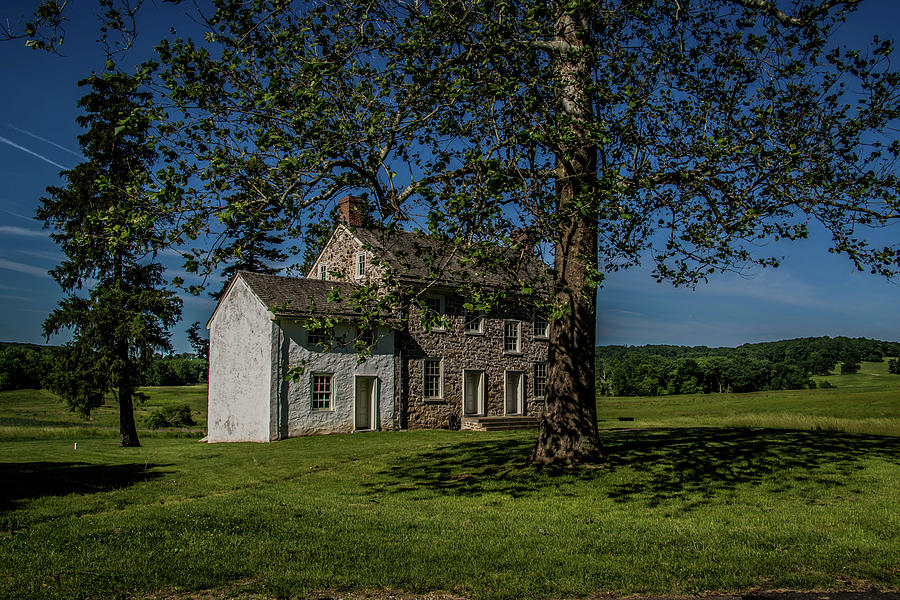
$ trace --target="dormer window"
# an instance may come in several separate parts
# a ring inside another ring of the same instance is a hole
[[[426,312],[425,319],[426,329],[433,331],[445,331],[443,320],[443,316],[445,312],[445,299],[441,296],[429,296],[425,298],[425,308]]]
[[[321,280],[326,280],[327,276],[327,266],[325,263],[321,263],[318,268],[318,278]]]
[[[535,312],[533,324],[533,334],[535,338],[544,339],[549,337],[549,322],[546,316]]]
[[[365,274],[366,264],[366,252],[359,252],[356,256],[356,278],[363,278]]]

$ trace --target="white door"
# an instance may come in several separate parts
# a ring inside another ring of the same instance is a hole
[[[505,410],[506,414],[522,414],[524,405],[523,401],[524,393],[524,373],[516,371],[506,371],[505,393],[506,399]]]
[[[476,370],[465,370],[463,375],[464,379],[463,383],[464,389],[464,416],[484,414],[484,371]]]
[[[370,430],[375,429],[375,413],[377,386],[377,377],[371,376],[356,376],[355,411],[355,430]]]

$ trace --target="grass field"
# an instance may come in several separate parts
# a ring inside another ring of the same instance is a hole
[[[73,440],[88,438],[108,438],[117,436],[119,427],[119,415],[115,402],[108,400],[106,404],[93,411],[89,419],[85,420],[73,413],[66,410],[57,397],[45,390],[17,390],[0,393],[0,440],[66,439]],[[147,401],[135,406],[135,414],[140,436],[164,437],[183,436],[199,438],[204,435],[206,424],[207,385],[192,386],[147,388],[143,390],[149,396]],[[144,428],[144,421],[152,412],[166,405],[186,404],[191,407],[196,427],[175,431],[154,432]]]
[[[880,434],[900,436],[900,376],[888,374],[886,362],[878,363],[864,363],[860,373],[851,375],[814,376],[815,381],[828,380],[836,389],[773,391],[738,394],[685,395],[650,397],[602,397],[597,405],[600,428],[622,427],[621,418],[633,418],[635,427],[663,427],[674,426],[791,428]]]
[[[301,597],[313,590],[363,590],[386,597],[388,590],[435,591],[478,598],[570,598],[604,594],[682,595],[772,589],[900,589],[900,381],[880,372],[884,365],[865,364],[860,376],[831,376],[838,389],[783,393],[600,400],[601,434],[610,460],[603,467],[559,471],[526,465],[534,432],[393,432],[294,439],[270,444],[200,444],[182,432],[142,433],[143,448],[118,449],[114,412],[99,414],[86,426],[64,413],[54,399],[39,392],[0,393],[0,481],[0,596],[8,598],[183,597],[210,589],[210,597]],[[202,409],[202,388],[154,391],[147,405],[185,402]]]

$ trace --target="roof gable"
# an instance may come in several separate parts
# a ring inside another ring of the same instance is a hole
[[[534,282],[546,278],[549,267],[533,253],[513,248],[484,244],[473,244],[467,247],[455,247],[444,240],[422,233],[399,230],[391,231],[379,228],[357,228],[351,232],[364,246],[371,249],[379,261],[398,279],[409,282],[420,281],[456,286],[469,282],[492,286],[520,286],[523,281]],[[476,258],[480,253],[482,260]]]
[[[362,314],[350,305],[349,296],[358,288],[350,283],[262,274],[239,270],[234,279],[240,277],[261,302],[278,317],[306,317],[318,314],[353,317]]]

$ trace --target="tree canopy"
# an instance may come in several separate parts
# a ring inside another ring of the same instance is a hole
[[[180,317],[181,301],[173,292],[164,289],[163,267],[152,260],[165,240],[167,219],[162,195],[149,192],[150,170],[157,156],[149,134],[148,93],[139,91],[140,79],[112,70],[101,75],[94,75],[79,84],[91,88],[78,104],[86,111],[78,121],[87,131],[78,138],[86,160],[63,174],[68,184],[64,187],[50,187],[38,211],[66,258],[50,273],[67,295],[47,318],[43,327],[47,336],[65,329],[72,330],[73,340],[59,350],[51,386],[72,408],[85,416],[103,403],[107,393],[113,392],[119,404],[121,446],[140,446],[132,410],[137,388],[156,351],[170,350],[168,330]]]
[[[900,217],[895,169],[900,143],[895,138],[900,77],[890,66],[892,44],[876,37],[866,50],[836,46],[833,34],[859,0],[712,0],[692,3],[663,0],[372,0],[323,0],[311,2],[217,0],[201,20],[208,29],[203,39],[165,39],[145,70],[153,73],[157,101],[168,113],[156,128],[167,182],[187,191],[167,243],[216,240],[221,253],[202,245],[185,251],[188,271],[213,272],[218,261],[228,260],[228,223],[254,223],[287,239],[298,239],[347,193],[363,196],[379,224],[422,228],[444,239],[443,252],[490,263],[489,245],[510,245],[539,252],[552,263],[549,299],[534,294],[531,282],[519,282],[519,295],[549,309],[551,317],[547,402],[534,460],[571,463],[597,460],[601,454],[595,419],[594,349],[597,287],[608,272],[652,260],[656,278],[688,286],[744,264],[777,265],[781,257],[766,253],[763,241],[804,238],[814,226],[830,232],[833,251],[844,254],[859,268],[890,277],[900,269],[899,246],[870,244],[862,228],[884,226]],[[252,172],[254,193],[235,194]]]
[[[163,41],[154,67],[171,104],[173,118],[161,128],[178,172],[204,182],[193,191],[198,207],[232,210],[225,193],[251,162],[272,193],[252,211],[275,210],[296,228],[345,192],[360,193],[383,222],[413,223],[447,239],[447,250],[462,254],[486,240],[515,244],[513,230],[524,228],[553,263],[551,340],[548,402],[534,459],[544,462],[581,462],[601,455],[595,426],[593,360],[596,287],[606,272],[652,259],[656,277],[687,285],[747,262],[776,266],[780,257],[760,253],[758,241],[803,238],[815,221],[832,233],[833,249],[874,274],[891,275],[900,267],[897,247],[869,246],[859,226],[883,226],[898,216],[896,161],[900,147],[889,130],[898,116],[898,75],[889,67],[890,43],[877,39],[867,51],[833,47],[830,36],[856,2],[795,2],[790,12],[763,0],[714,0],[695,4],[646,0],[497,2],[492,0],[426,2],[337,0],[307,4],[219,2],[207,19],[209,30],[204,41]]]

